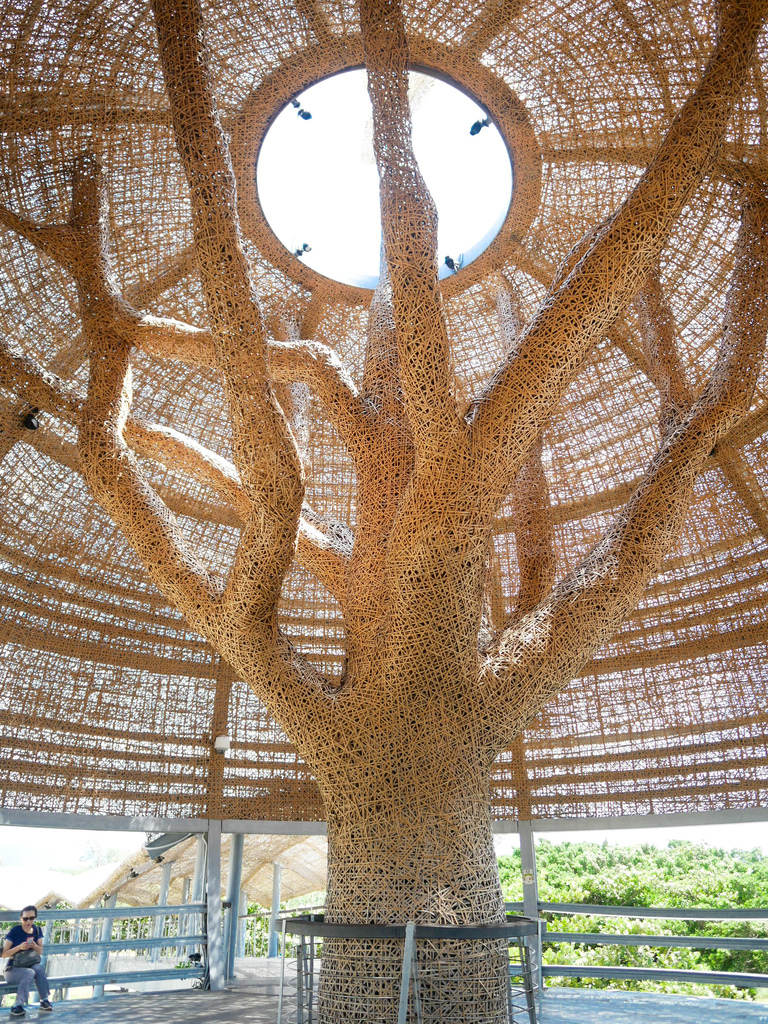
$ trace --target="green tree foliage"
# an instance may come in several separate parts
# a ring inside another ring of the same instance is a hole
[[[543,840],[536,847],[540,901],[641,907],[712,908],[768,908],[768,858],[759,851],[720,850],[687,841],[672,841],[666,850],[647,844],[629,847],[589,843],[553,843]],[[713,922],[545,914],[550,931],[689,936],[713,936],[713,948],[698,950],[645,946],[634,947],[587,944],[544,944],[545,964],[614,965],[747,972],[768,974],[768,951],[717,950],[714,936],[768,938],[768,910],[765,921]],[[608,982],[602,979],[561,979],[558,984],[604,988],[608,986],[669,992],[708,993],[737,998],[755,998],[756,990],[740,990],[732,986],[705,986],[666,982]],[[505,898],[511,902],[523,899],[519,852],[498,860]]]

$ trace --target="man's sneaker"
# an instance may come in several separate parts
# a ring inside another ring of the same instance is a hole
[[[20,1017],[25,1016],[25,1009],[22,1005],[18,1004],[13,1006],[10,1012],[11,1017]]]
[[[45,1011],[52,1011],[53,1009],[51,1002],[47,999],[41,999],[39,1005],[39,1009]]]

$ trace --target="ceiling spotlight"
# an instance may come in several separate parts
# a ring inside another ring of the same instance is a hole
[[[30,409],[23,419],[23,423],[24,427],[32,431],[38,430],[40,424],[37,416],[39,409],[35,407]]]
[[[486,119],[479,120],[473,123],[471,127],[469,132],[471,136],[475,136],[480,133],[481,129],[490,125],[490,118],[484,118]]]
[[[309,120],[313,117],[310,112],[302,108],[299,100],[295,98],[290,101],[293,108],[297,110],[297,116],[304,120]]]
[[[221,734],[214,738],[214,748],[216,752],[222,754],[230,749],[231,741],[229,735],[225,734]]]
[[[296,248],[293,253],[297,257],[302,257],[306,253],[311,251],[311,246],[304,242],[301,246]]]
[[[454,273],[457,273],[459,269],[463,266],[463,253],[455,260],[450,256],[446,256],[444,260],[445,265]]]

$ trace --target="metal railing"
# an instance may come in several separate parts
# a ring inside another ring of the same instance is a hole
[[[77,987],[91,987],[101,996],[105,984],[125,984],[187,979],[204,979],[207,938],[205,922],[207,910],[206,903],[142,907],[113,907],[65,910],[61,909],[46,909],[38,911],[38,922],[43,924],[43,964],[46,968],[51,959],[67,955],[84,964],[95,961],[95,970],[60,975],[46,971],[51,989],[57,991]],[[109,954],[121,953],[141,964],[141,952],[154,950],[178,951],[185,958],[181,966],[162,966],[152,969],[109,969]],[[18,915],[7,912],[0,915],[0,926],[7,932],[18,920]],[[18,987],[0,980],[0,998]],[[163,918],[160,937],[152,934],[157,917]],[[199,958],[198,962],[189,961],[189,955],[193,950]]]
[[[675,968],[587,965],[541,965],[541,977],[601,978],[608,980],[648,980],[658,982],[683,982],[753,988],[768,987],[768,974],[746,972],[699,970]],[[601,932],[555,932],[547,930],[544,942],[661,948],[715,949],[749,951],[768,951],[768,940],[755,937],[705,936],[667,936],[648,934],[617,934]],[[567,914],[589,916],[693,921],[768,920],[768,909],[761,908],[731,909],[641,907],[549,902],[538,901],[539,914]],[[508,910],[522,908],[522,903],[506,904]]]
[[[364,943],[374,940],[400,940],[403,944],[400,983],[397,987],[398,1005],[398,1024],[405,1024],[410,1001],[417,1022],[421,1022],[421,986],[428,983],[433,999],[440,999],[441,971],[447,969],[446,978],[455,1000],[457,982],[461,990],[461,956],[456,955],[456,945],[501,940],[505,943],[508,966],[506,982],[506,1019],[509,1024],[535,1024],[538,1018],[536,989],[527,942],[538,934],[539,923],[523,918],[511,918],[504,922],[485,925],[436,925],[408,923],[403,925],[328,924],[319,913],[308,917],[283,918],[282,931],[284,938],[289,934],[296,936],[296,1024],[312,1024],[316,1018],[314,1008],[315,990],[324,939],[359,940]],[[278,1020],[282,1024],[285,982],[285,958],[283,954],[281,969]],[[395,997],[390,978],[385,977],[378,996],[391,1003]],[[483,967],[482,959],[470,956],[467,963],[472,967],[472,982],[478,982],[476,972]],[[491,963],[491,973],[480,987],[492,992],[496,979],[495,966]],[[476,1010],[476,985],[469,985],[466,990],[471,992],[472,1009]],[[452,944],[452,955],[440,955],[443,941]],[[366,968],[365,985],[370,990],[371,976]],[[514,986],[511,981],[516,978],[521,978],[522,985]],[[427,945],[418,953],[417,942]]]

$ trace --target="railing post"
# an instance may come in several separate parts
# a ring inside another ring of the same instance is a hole
[[[105,972],[107,967],[109,952],[106,948],[99,951],[96,966],[96,973],[99,974]],[[106,943],[111,940],[112,926],[112,918],[104,918],[102,923],[101,936],[101,942]],[[94,986],[93,996],[95,999],[103,997],[104,993],[104,983],[99,983]],[[110,894],[105,903],[105,907],[115,907],[117,898],[117,892]]]
[[[524,916],[533,920],[539,921],[537,872],[536,866],[534,833],[531,820],[523,819],[518,821],[521,855],[521,867],[523,886],[523,894]],[[543,995],[543,979],[541,971],[541,943],[538,936],[530,941],[530,962],[535,992],[539,1000]]]
[[[182,889],[181,904],[185,905],[190,902],[190,878],[185,876],[182,880]],[[188,915],[180,913],[178,917],[177,936],[180,937],[187,933],[188,923]],[[185,947],[177,947],[180,956],[184,955]]]
[[[409,921],[406,925],[403,955],[400,994],[398,1016],[398,1024],[406,1024],[411,974],[415,953],[415,923]]]
[[[233,833],[230,838],[230,850],[227,885],[227,900],[229,907],[225,916],[226,956],[226,981],[232,980],[235,976],[234,971],[235,958],[237,951],[238,927],[238,919],[244,843],[244,833]]]
[[[194,870],[191,889],[191,903],[203,903],[205,888],[205,872],[207,845],[205,835],[199,835],[197,839]],[[197,915],[190,919],[195,923],[188,928],[191,933],[198,933],[202,930]],[[193,945],[188,945],[187,952],[193,951]]]
[[[245,956],[246,932],[248,905],[248,899],[247,892],[241,888],[239,901],[238,912],[237,947],[236,955],[241,958]]]
[[[41,959],[41,963],[44,970],[48,959],[45,952],[50,944],[51,942],[53,931],[53,918],[46,920],[43,935],[43,945],[44,953]]]
[[[171,870],[173,865],[173,861],[165,861],[162,866],[160,888],[158,898],[158,906],[164,906],[168,904]],[[165,918],[164,916],[157,916],[153,926],[152,934],[153,938],[157,939],[162,937]],[[150,962],[154,963],[158,961],[161,950],[159,946],[150,949]]]
[[[277,928],[280,906],[282,865],[274,861],[273,866],[273,876],[272,899],[268,933],[268,958],[274,958],[278,956]]]
[[[207,957],[211,991],[222,991],[225,983],[225,969],[222,936],[221,861],[221,821],[212,819],[208,822],[207,845]]]

